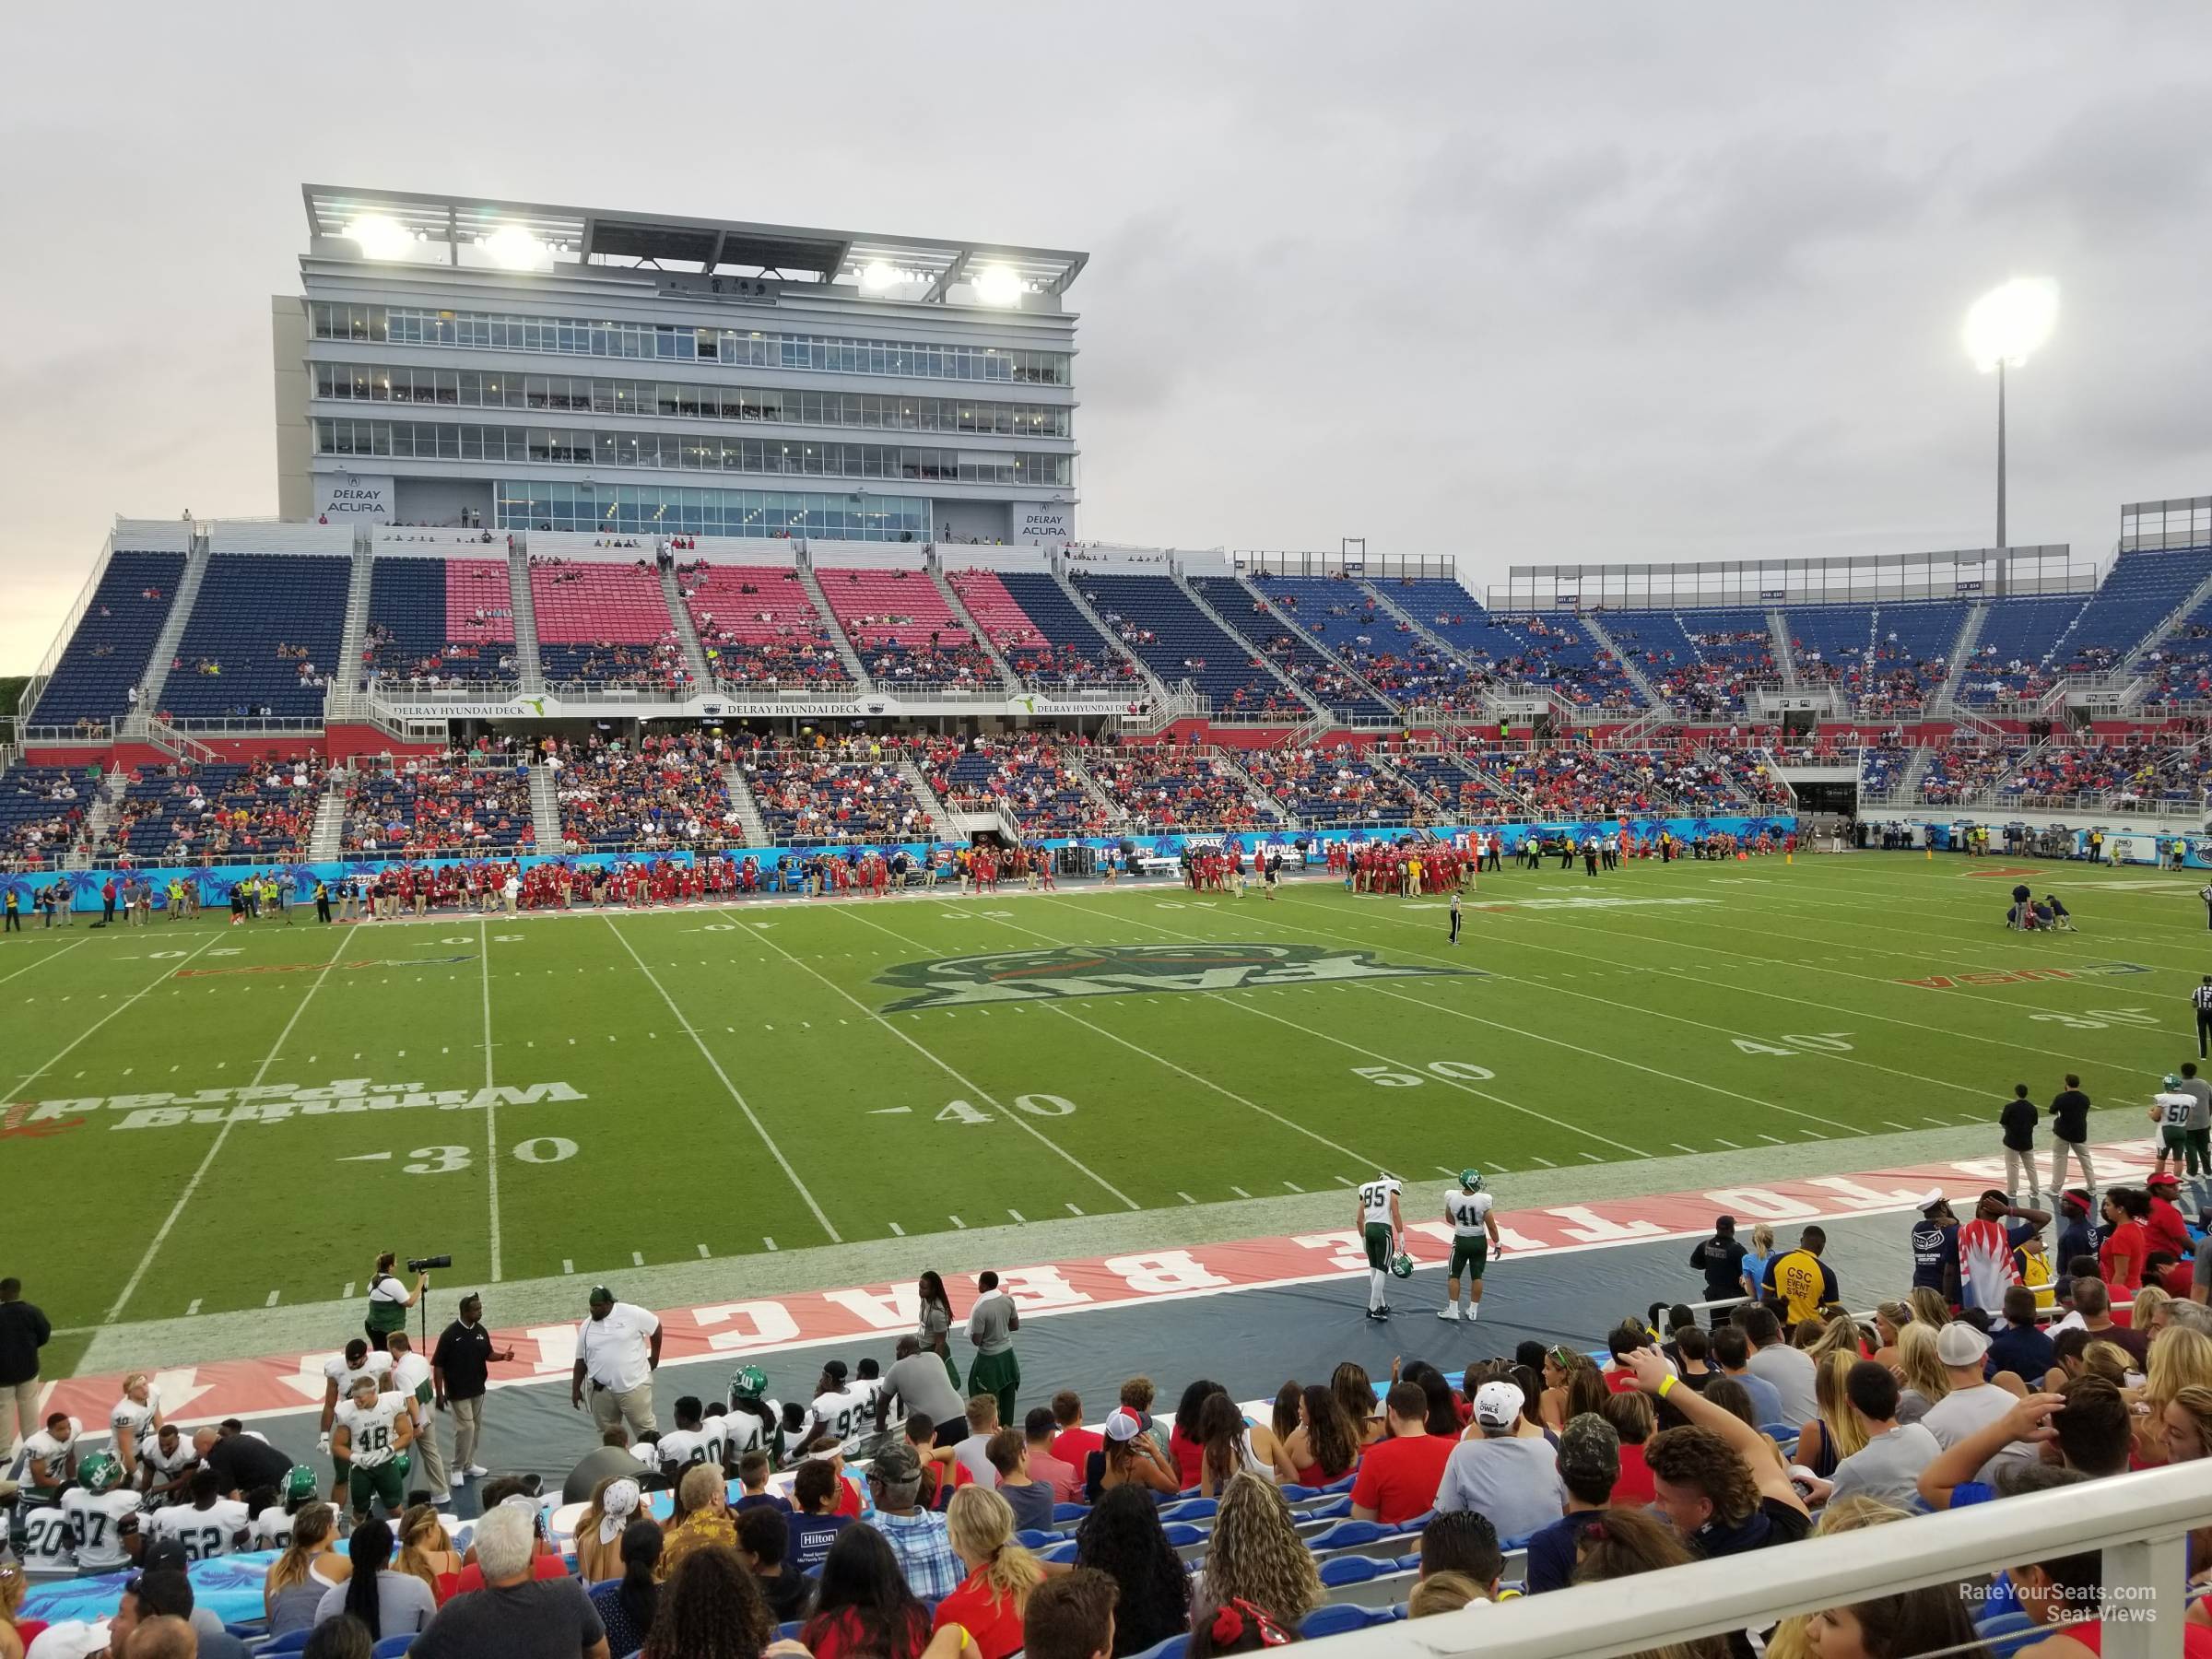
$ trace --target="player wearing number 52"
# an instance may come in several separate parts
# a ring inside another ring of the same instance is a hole
[[[373,1348],[384,1352],[390,1333],[406,1327],[408,1311],[415,1306],[427,1285],[427,1271],[418,1272],[414,1289],[410,1290],[391,1272],[396,1262],[396,1253],[386,1250],[378,1256],[369,1282],[367,1314],[363,1329]]]
[[[632,1439],[657,1430],[652,1397],[652,1377],[660,1361],[664,1333],[658,1318],[645,1308],[618,1301],[611,1288],[598,1285],[589,1293],[589,1316],[579,1329],[571,1386],[571,1407],[582,1408],[588,1382],[593,1419],[602,1432],[626,1424]]]

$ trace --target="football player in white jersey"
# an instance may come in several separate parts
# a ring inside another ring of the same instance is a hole
[[[139,1526],[140,1497],[124,1484],[123,1468],[111,1453],[93,1452],[81,1460],[77,1484],[63,1495],[62,1509],[68,1519],[77,1568],[82,1572],[102,1572],[121,1570],[130,1563],[129,1541]]]
[[[710,1456],[707,1438],[702,1429],[702,1403],[697,1396],[684,1396],[673,1403],[677,1429],[661,1435],[654,1448],[659,1470],[674,1485],[688,1468],[713,1461]]]
[[[317,1477],[310,1465],[295,1464],[277,1490],[278,1502],[261,1511],[253,1520],[251,1547],[256,1549],[286,1548],[290,1540],[293,1517],[309,1504],[322,1501]]]
[[[1471,1168],[1461,1171],[1457,1189],[1447,1194],[1444,1202],[1445,1218],[1453,1230],[1453,1241],[1447,1279],[1447,1302],[1438,1316],[1445,1321],[1477,1320],[1489,1252],[1503,1254],[1503,1247],[1493,1212],[1493,1200],[1479,1171]],[[1460,1305],[1464,1275],[1466,1288],[1464,1313]]]
[[[806,1444],[823,1435],[835,1436],[846,1455],[853,1455],[874,1436],[877,1389],[845,1382],[843,1361],[832,1360],[825,1368],[824,1381],[840,1384],[830,1392],[818,1394],[809,1411],[810,1422],[800,1443]]]
[[[18,1551],[25,1573],[39,1577],[69,1576],[77,1571],[72,1545],[71,1523],[59,1504],[41,1504],[18,1510],[15,1524],[19,1539]]]
[[[1370,1298],[1368,1316],[1371,1320],[1386,1320],[1390,1314],[1385,1292],[1395,1241],[1402,1234],[1401,1182],[1383,1172],[1357,1189],[1357,1227],[1361,1234],[1370,1267]]]
[[[390,1518],[395,1519],[404,1512],[406,1478],[410,1464],[406,1450],[411,1441],[414,1420],[410,1397],[394,1391],[381,1391],[376,1377],[366,1372],[355,1378],[348,1399],[335,1409],[332,1456],[347,1461],[352,1508],[357,1522],[370,1519],[374,1503],[381,1499]]]
[[[147,1498],[146,1507],[151,1510],[186,1501],[189,1479],[199,1462],[195,1447],[182,1437],[178,1425],[165,1422],[152,1438],[140,1442],[137,1460],[137,1488]]]
[[[140,1446],[149,1436],[149,1426],[157,1430],[163,1420],[159,1394],[148,1373],[135,1371],[125,1377],[123,1395],[111,1410],[110,1427],[113,1437],[112,1452],[126,1471],[135,1469]]]
[[[728,1451],[729,1427],[724,1404],[716,1399],[703,1402],[700,1430],[706,1452],[706,1462],[711,1466],[730,1472],[733,1464]]]
[[[25,1437],[19,1464],[14,1477],[33,1498],[54,1498],[74,1476],[82,1431],[81,1424],[65,1414],[54,1413],[48,1416],[44,1428]]]
[[[851,1391],[865,1396],[866,1403],[866,1415],[872,1422],[877,1414],[877,1403],[883,1393],[885,1385],[881,1377],[879,1362],[873,1359],[863,1359],[858,1364]],[[905,1403],[901,1400],[897,1403],[897,1409],[888,1415],[887,1427],[896,1427],[902,1424],[907,1415]]]
[[[211,1469],[202,1467],[191,1478],[191,1503],[172,1506],[154,1512],[145,1524],[149,1535],[156,1539],[175,1538],[182,1545],[187,1559],[197,1563],[245,1548],[252,1518],[243,1501],[220,1497],[220,1477]]]
[[[781,1405],[765,1395],[769,1379],[759,1366],[747,1365],[733,1376],[730,1385],[731,1406],[726,1453],[731,1462],[756,1448],[768,1453],[774,1467],[782,1465],[784,1450]]]
[[[371,1348],[364,1338],[349,1340],[343,1353],[324,1363],[326,1384],[320,1422],[319,1451],[332,1451],[332,1430],[336,1410],[342,1401],[350,1399],[354,1382],[363,1375],[378,1381],[381,1386],[390,1375],[392,1361],[388,1353]],[[349,1473],[344,1459],[332,1453],[334,1475],[331,1495],[334,1501],[343,1502],[347,1496]]]

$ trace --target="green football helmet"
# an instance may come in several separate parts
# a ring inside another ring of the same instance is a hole
[[[1416,1264],[1413,1257],[1408,1253],[1401,1252],[1391,1259],[1389,1269],[1392,1275],[1401,1279],[1409,1278],[1414,1272]]]
[[[1484,1178],[1478,1171],[1470,1167],[1462,1171],[1458,1178],[1462,1191],[1470,1194],[1483,1190],[1485,1183]]]
[[[304,1464],[294,1464],[284,1477],[279,1489],[279,1502],[288,1510],[313,1500],[319,1495],[320,1481],[315,1469]]]
[[[112,1453],[105,1452],[92,1452],[78,1461],[76,1477],[84,1488],[96,1495],[107,1493],[120,1486],[124,1476],[121,1462]]]
[[[2182,1080],[2177,1074],[2170,1073],[2164,1076],[2162,1086],[2164,1089],[2170,1092],[2176,1090],[2180,1088]]]
[[[736,1401],[758,1401],[764,1397],[769,1382],[766,1372],[759,1367],[748,1365],[739,1370],[732,1378],[730,1386],[732,1400]]]

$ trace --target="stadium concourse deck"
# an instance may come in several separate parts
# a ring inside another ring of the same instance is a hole
[[[786,1253],[777,1257],[602,1273],[623,1300],[670,1312],[671,1330],[711,1324],[725,1348],[685,1354],[679,1334],[654,1382],[655,1408],[665,1427],[678,1395],[714,1395],[739,1364],[761,1365],[776,1399],[806,1399],[825,1359],[889,1360],[910,1322],[893,1300],[924,1266],[944,1272],[960,1311],[972,1294],[961,1278],[989,1266],[1014,1276],[1030,1315],[1018,1340],[1024,1409],[1073,1388],[1095,1424],[1130,1375],[1148,1375],[1169,1403],[1191,1379],[1211,1376],[1252,1409],[1288,1379],[1324,1380],[1347,1359],[1385,1382],[1394,1361],[1423,1358],[1447,1371],[1511,1353],[1524,1339],[1595,1350],[1607,1329],[1655,1303],[1696,1300],[1703,1292],[1687,1253],[1724,1206],[1747,1228],[1769,1216],[1784,1241],[1817,1218],[1847,1305],[1858,1311],[1901,1293],[1912,1269],[1904,1237],[1912,1194],[1940,1183],[1959,1202],[2000,1178],[1987,1131],[1963,1127],[1802,1146],[1512,1176],[1498,1184],[1499,1216],[1510,1241],[1526,1230],[1529,1246],[1492,1262],[1480,1321],[1470,1327],[1440,1323],[1441,1251],[1418,1233],[1410,1245],[1423,1265],[1409,1282],[1392,1281],[1393,1320],[1368,1322],[1347,1192],[1041,1223]],[[266,1404],[299,1393],[273,1380],[296,1364],[311,1367],[358,1327],[358,1306],[333,1304],[104,1328],[51,1405],[89,1418],[104,1412],[122,1368],[159,1369],[194,1396],[184,1419],[241,1414],[277,1446],[313,1462],[315,1410]],[[496,1382],[487,1407],[487,1461],[499,1472],[536,1472],[555,1488],[590,1439],[569,1404],[565,1340],[593,1277],[581,1275],[486,1288],[486,1323],[539,1361],[540,1380]],[[2148,1167],[2132,1110],[2098,1112],[2090,1124],[2099,1169],[2120,1172]],[[1450,1183],[1439,1172],[1406,1182],[1409,1228]],[[466,1281],[434,1288],[429,1322],[434,1336]],[[257,1366],[225,1363],[288,1345],[310,1357]],[[1084,1291],[1102,1262],[1121,1296]],[[459,1488],[455,1510],[471,1513],[474,1488]],[[711,1321],[676,1310],[708,1303]],[[1262,1230],[1282,1237],[1224,1243]]]

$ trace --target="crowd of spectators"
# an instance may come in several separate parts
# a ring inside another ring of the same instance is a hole
[[[358,771],[347,787],[342,846],[349,853],[423,856],[533,851],[535,841],[534,809],[526,769],[464,749],[442,756],[406,759],[385,771]]]
[[[327,775],[326,763],[318,756],[241,763],[179,763],[172,768],[130,773],[113,827],[98,850],[139,860],[170,863],[259,862],[301,857],[306,848]]]
[[[1418,792],[1398,773],[1345,745],[1326,752],[1316,748],[1257,750],[1245,760],[1245,770],[1255,784],[1302,821],[1324,825],[1400,825],[1412,822],[1425,806]]]
[[[983,810],[1003,803],[1014,815],[1025,833],[1057,836],[1097,835],[1107,829],[1107,809],[1086,785],[1076,761],[1091,751],[1086,744],[1064,747],[1032,733],[1007,741],[978,737],[962,746],[935,748],[921,757],[925,774],[940,799],[956,810]]]
[[[80,836],[86,818],[105,785],[93,777],[64,768],[10,766],[0,777],[0,851],[12,869],[54,868]]]
[[[1916,787],[1917,799],[1928,805],[1957,806],[1982,798],[2027,753],[2025,746],[1959,746],[1936,748]]]
[[[1264,817],[1246,779],[1225,759],[1172,744],[1105,750],[1086,764],[1091,776],[1125,816],[1128,828],[1142,832],[1185,829],[1206,831],[1241,831],[1263,826]]]
[[[564,841],[571,851],[647,850],[718,847],[742,839],[740,816],[731,799],[724,770],[733,757],[723,737],[713,734],[688,732],[640,738],[637,742],[611,741],[596,735],[582,743],[548,740],[543,757],[552,774]]]
[[[738,763],[771,837],[777,841],[835,843],[932,840],[935,831],[934,820],[903,768],[908,746],[870,738],[851,738],[815,746],[759,744],[739,753]]]
[[[2162,803],[2193,804],[2199,800],[2204,781],[2212,762],[2202,742],[2178,747],[2169,744],[2126,743],[2090,747],[2044,747],[2031,751],[1996,787],[2003,801],[2074,806],[2111,805],[2118,806]]]

